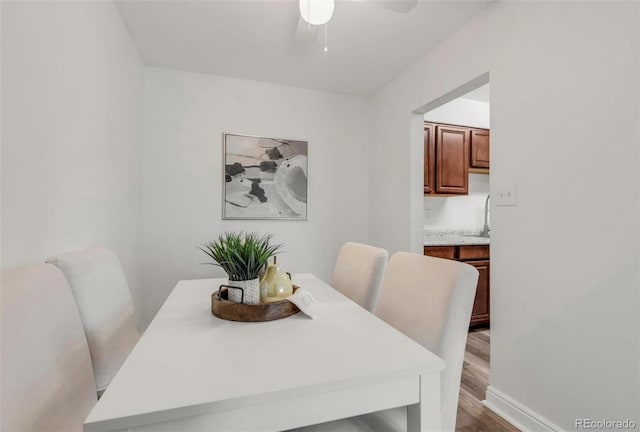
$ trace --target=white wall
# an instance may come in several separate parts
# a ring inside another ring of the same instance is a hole
[[[462,98],[457,98],[426,113],[424,116],[425,121],[481,128],[490,129],[490,103],[486,102]]]
[[[142,229],[143,241],[142,262],[145,304],[144,316],[147,323],[179,279],[224,276],[218,268],[199,264],[207,261],[205,255],[195,247],[227,230],[243,230],[275,233],[277,242],[284,242],[286,251],[278,260],[286,270],[293,272],[309,271],[326,280],[330,278],[339,248],[345,240],[366,241],[368,232],[368,158],[369,132],[367,99],[242,80],[153,68],[145,68],[145,97]],[[309,221],[221,221],[222,132],[285,138],[309,140]]]
[[[372,154],[370,239],[384,247],[419,251],[422,238],[422,114],[412,113],[475,78],[491,72],[492,187],[510,182],[518,185],[517,207],[492,207],[492,308],[491,387],[544,422],[565,429],[574,429],[574,418],[613,419],[635,418],[638,424],[639,390],[639,248],[639,147],[639,5],[635,2],[497,2],[379,91],[372,99]]]
[[[497,371],[491,383],[568,430],[584,412],[595,418],[640,418],[639,355],[640,332],[638,302],[640,279],[637,264],[640,245],[634,241],[639,233],[638,141],[640,61],[639,2],[526,5],[504,11],[497,18],[514,30],[517,36],[511,40],[496,30],[492,39],[502,59],[492,66],[492,143],[497,143],[492,184],[518,182],[519,205],[515,208],[504,207],[494,212],[495,244],[505,244],[491,254],[509,270],[492,273],[492,283],[500,289],[491,305],[502,312],[502,336],[492,350]],[[544,125],[531,134],[530,124]],[[591,55],[596,51],[603,54],[597,60]],[[597,399],[588,393],[598,388]],[[536,273],[528,259],[535,260]],[[520,384],[525,373],[530,379]],[[597,26],[602,32],[592,33]],[[551,254],[549,245],[556,245]]]
[[[485,202],[489,189],[489,175],[485,174],[477,174],[471,173],[469,176],[469,188],[468,195],[464,196],[444,197],[424,197],[424,229],[481,229],[484,224],[484,214]]]
[[[1,230],[2,268],[42,261],[52,254],[97,245],[113,248],[121,258],[136,300],[138,283],[137,264],[140,208],[143,68],[136,49],[114,5],[110,2],[2,2],[2,165]]]

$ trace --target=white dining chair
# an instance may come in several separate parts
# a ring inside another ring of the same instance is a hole
[[[442,358],[446,364],[446,369],[441,373],[442,431],[455,431],[460,383],[466,342],[478,277],[478,270],[465,263],[403,252],[398,252],[391,257],[382,281],[381,291],[376,312],[377,316]],[[297,430],[307,432],[386,432],[407,430],[405,406],[355,417],[306,427]]]
[[[141,336],[136,320],[130,291],[120,262],[116,254],[111,250],[99,248],[92,248],[63,254],[49,258],[47,262],[55,265],[62,271],[68,281],[76,301],[84,327],[92,359],[97,390],[100,395],[106,388]]]
[[[47,264],[36,264],[4,270],[1,275],[1,333],[2,343],[1,366],[1,394],[0,429],[4,431],[82,431],[84,421],[97,400],[92,366],[88,347],[77,307],[64,275],[54,266]]]
[[[347,242],[342,246],[337,259],[331,285],[353,301],[373,313],[377,302],[381,280],[388,260],[388,252],[383,249],[368,245],[352,242]]]

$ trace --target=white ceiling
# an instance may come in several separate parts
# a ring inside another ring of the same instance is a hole
[[[302,51],[294,46],[294,35],[299,15],[297,0],[172,1],[160,0],[123,0],[117,2],[118,8],[146,64],[177,69],[346,93],[370,94],[397,75],[486,6],[490,0],[459,1],[420,1],[411,12],[404,14],[386,10],[360,2],[338,0],[328,28],[328,53],[323,52],[324,30],[318,31],[316,41]]]

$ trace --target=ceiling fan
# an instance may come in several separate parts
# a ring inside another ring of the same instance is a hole
[[[314,41],[319,27],[325,25],[325,42],[324,51],[328,51],[327,44],[327,25],[333,14],[335,6],[335,0],[299,0],[300,17],[299,17],[294,39],[297,47],[300,48]],[[419,0],[349,0],[356,2],[374,6],[384,9],[401,13],[406,13],[412,10],[416,5]]]

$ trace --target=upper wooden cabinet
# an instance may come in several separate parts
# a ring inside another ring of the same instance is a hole
[[[468,195],[468,178],[469,172],[489,174],[489,149],[490,131],[486,129],[480,129],[424,122],[424,195]]]
[[[489,130],[483,129],[471,129],[471,153],[470,166],[473,168],[484,168],[488,169],[490,166],[490,135]]]
[[[435,192],[435,175],[436,171],[435,166],[436,161],[435,158],[435,125],[427,123],[424,124],[424,194],[430,194]]]
[[[470,137],[470,131],[468,128],[440,125],[436,125],[436,173],[435,192],[441,194],[468,194],[468,180]]]

